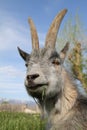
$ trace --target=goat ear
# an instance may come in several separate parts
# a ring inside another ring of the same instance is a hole
[[[18,51],[21,57],[26,61],[26,60],[29,55],[29,54],[25,52],[18,47],[17,46],[18,50]]]
[[[62,60],[63,63],[66,56],[67,52],[69,48],[69,42],[67,42],[63,49],[62,49],[60,53],[60,57]]]

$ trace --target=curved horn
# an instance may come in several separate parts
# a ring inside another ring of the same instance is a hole
[[[30,25],[31,34],[32,44],[32,49],[37,49],[38,51],[39,47],[39,42],[37,32],[34,24],[31,18],[29,18],[28,21]]]
[[[55,48],[56,38],[57,40],[57,34],[62,20],[67,11],[67,9],[62,10],[57,16],[56,16],[51,25],[49,29],[46,37],[45,46],[45,47],[49,48],[47,47]]]

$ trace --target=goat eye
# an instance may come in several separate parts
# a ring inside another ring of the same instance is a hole
[[[57,65],[61,64],[59,63],[61,62],[57,59],[56,59],[52,61],[52,64]]]
[[[26,63],[25,66],[28,67],[28,63]]]

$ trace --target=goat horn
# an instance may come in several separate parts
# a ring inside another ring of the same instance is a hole
[[[46,37],[45,46],[46,48],[51,47],[51,48],[55,48],[56,38],[57,40],[57,35],[61,22],[67,11],[67,9],[62,10],[57,16],[56,16],[51,25],[49,29]]]
[[[31,34],[32,44],[32,48],[33,50],[36,49],[38,50],[39,48],[39,42],[37,32],[34,24],[31,18],[29,18],[28,21],[30,25]]]

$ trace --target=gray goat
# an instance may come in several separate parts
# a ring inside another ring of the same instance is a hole
[[[67,11],[68,10],[64,9],[56,16],[51,25],[46,36],[45,47],[41,49],[39,47],[39,42],[37,32],[34,24],[32,20],[32,19],[29,18],[29,22],[30,26],[32,41],[32,49],[33,49],[31,54],[29,54],[25,52],[18,47],[19,52],[21,56],[24,60],[26,64],[25,64],[27,68],[27,72],[25,80],[25,84],[28,94],[37,99],[38,103],[39,105],[40,103],[40,108],[42,111],[43,116],[48,120],[47,123],[46,129],[49,130],[87,130],[87,97],[80,93],[77,88],[75,84],[72,82],[72,78],[71,77],[66,70],[63,65],[69,46],[68,42],[59,54],[58,54],[55,48],[55,45],[57,37],[57,33],[62,20]]]

